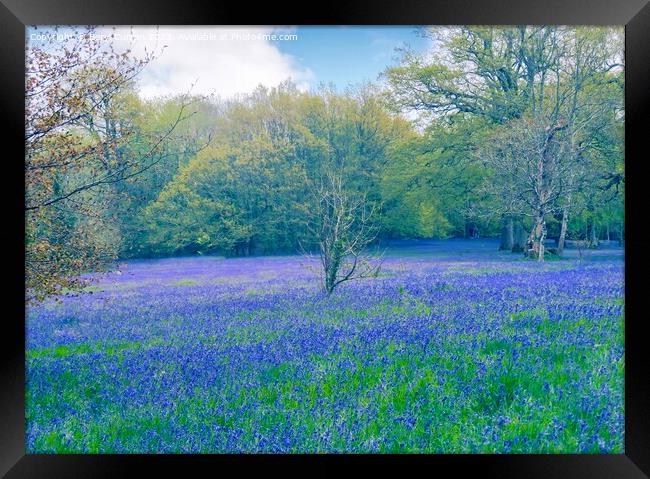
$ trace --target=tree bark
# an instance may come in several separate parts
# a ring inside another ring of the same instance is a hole
[[[502,219],[501,238],[499,250],[508,250],[512,251],[514,243],[514,221],[512,215],[503,215]]]
[[[566,234],[568,225],[568,205],[563,208],[560,234],[558,239],[557,248],[557,252],[558,256],[562,256],[565,245]]]
[[[520,218],[513,218],[513,237],[512,252],[524,252],[526,246],[527,236],[525,229]]]
[[[527,252],[530,257],[537,258],[538,261],[544,261],[544,242],[546,238],[546,228],[544,216],[544,211],[539,211],[529,237],[528,244],[528,250]]]
[[[623,222],[621,222],[619,228],[619,245],[622,246],[624,245],[624,227]]]
[[[589,219],[587,226],[587,243],[589,248],[596,248],[598,245],[598,238],[596,232],[596,225],[594,219]]]

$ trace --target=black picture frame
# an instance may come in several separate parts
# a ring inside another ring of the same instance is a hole
[[[650,349],[646,345],[642,274],[648,253],[643,240],[643,162],[648,158],[644,144],[649,113],[650,85],[650,5],[647,0],[524,0],[509,2],[495,0],[384,1],[312,4],[310,12],[293,4],[195,0],[191,2],[128,0],[97,1],[81,0],[0,0],[0,116],[3,120],[1,209],[4,219],[0,234],[5,265],[2,310],[0,381],[0,475],[10,478],[41,477],[119,477],[139,475],[144,467],[149,475],[160,471],[192,475],[187,468],[203,466],[213,473],[224,473],[224,465],[246,468],[251,462],[257,465],[291,467],[299,463],[305,466],[357,465],[382,467],[396,463],[402,467],[423,466],[428,473],[478,474],[493,477],[650,478]],[[24,373],[24,173],[21,160],[24,156],[24,66],[25,24],[162,25],[243,24],[247,25],[412,24],[539,24],[626,25],[626,254],[625,277],[626,282],[625,455],[419,455],[289,456],[47,455],[25,454]]]

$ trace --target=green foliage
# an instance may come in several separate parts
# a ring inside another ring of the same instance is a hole
[[[423,207],[443,211],[455,234],[462,234],[461,223],[465,223],[464,234],[477,228],[485,235],[495,234],[497,223],[513,215],[535,219],[532,231],[537,249],[543,239],[544,223],[550,220],[552,234],[559,236],[563,214],[569,214],[569,236],[587,239],[591,245],[614,231],[622,238],[624,173],[623,134],[623,49],[621,29],[611,28],[518,26],[511,27],[433,27],[423,31],[437,43],[436,51],[420,55],[406,50],[399,64],[386,70],[390,100],[397,111],[412,111],[428,127],[423,138],[426,146],[410,150],[395,164],[385,193],[395,198],[393,226],[406,211],[413,212],[396,232],[402,236],[418,236],[420,222],[417,218]],[[545,147],[544,137],[558,144],[552,148]],[[561,136],[549,132],[564,130]]]
[[[484,236],[494,232],[492,225],[472,213],[471,206],[485,199],[477,193],[476,188],[485,173],[485,168],[473,160],[471,153],[484,138],[489,130],[489,124],[479,118],[463,115],[458,115],[447,120],[430,125],[422,135],[412,131],[391,146],[392,160],[382,175],[381,192],[385,211],[384,230],[386,235],[411,238],[442,238],[450,236],[465,236],[468,223],[478,224]]]
[[[292,84],[287,83],[271,90],[260,88],[243,100],[230,103],[215,124],[215,135],[210,146],[189,160],[142,211],[141,224],[144,235],[142,252],[157,255],[196,253],[254,254],[297,251],[301,244],[313,244],[306,225],[308,215],[313,206],[310,202],[314,185],[330,171],[345,171],[347,188],[365,193],[373,203],[381,202],[380,180],[385,166],[390,160],[389,145],[409,128],[407,123],[388,114],[370,91],[362,90],[349,95],[339,95],[327,90],[312,94],[298,92]],[[432,222],[432,211],[423,210],[423,218]]]

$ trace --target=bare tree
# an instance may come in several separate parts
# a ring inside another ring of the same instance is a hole
[[[314,189],[314,208],[311,213],[308,228],[315,238],[318,246],[322,287],[329,296],[338,285],[344,282],[369,277],[376,277],[381,267],[381,255],[370,253],[367,248],[377,237],[379,230],[377,221],[378,211],[377,205],[370,203],[364,194],[356,194],[345,189],[341,175],[327,174]]]
[[[146,52],[143,58],[136,58],[128,50],[120,53],[113,48],[113,43],[100,40],[92,27],[81,30],[74,29],[68,40],[60,42],[53,34],[45,45],[29,44],[26,51],[25,112],[25,175],[26,291],[27,299],[41,299],[64,288],[71,290],[80,288],[85,284],[78,275],[86,271],[102,269],[117,253],[116,227],[109,214],[118,190],[129,180],[154,167],[169,156],[168,147],[177,126],[191,115],[186,110],[190,103],[189,95],[182,96],[177,116],[161,130],[149,133],[137,128],[125,112],[124,101],[133,89],[135,79],[156,56]]]
[[[481,153],[484,163],[494,170],[509,173],[492,179],[492,186],[494,194],[500,195],[512,205],[509,213],[519,213],[533,218],[533,224],[527,242],[527,254],[541,261],[544,259],[544,242],[546,238],[546,215],[557,210],[561,201],[575,187],[575,182],[569,181],[575,169],[574,155],[570,150],[570,144],[563,136],[567,128],[566,121],[551,122],[548,118],[540,117],[526,118],[510,122]],[[515,210],[514,205],[518,207],[520,211]]]

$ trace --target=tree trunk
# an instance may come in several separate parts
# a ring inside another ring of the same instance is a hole
[[[513,219],[513,237],[512,252],[524,252],[526,246],[527,236],[526,232],[520,218]]]
[[[565,245],[565,242],[568,223],[568,206],[563,208],[563,209],[560,234],[558,239],[557,248],[557,252],[558,256],[562,256]]]
[[[624,242],[624,226],[622,221],[619,226],[619,245],[622,246],[623,246]]]
[[[596,248],[598,245],[598,238],[596,232],[596,225],[594,219],[589,219],[587,226],[587,243],[589,248]]]
[[[502,219],[501,238],[499,250],[508,250],[512,251],[514,243],[514,223],[512,215],[503,215]]]
[[[546,227],[543,212],[539,212],[537,216],[529,237],[528,244],[528,255],[533,258],[537,258],[538,261],[544,261],[544,243],[546,236]]]

